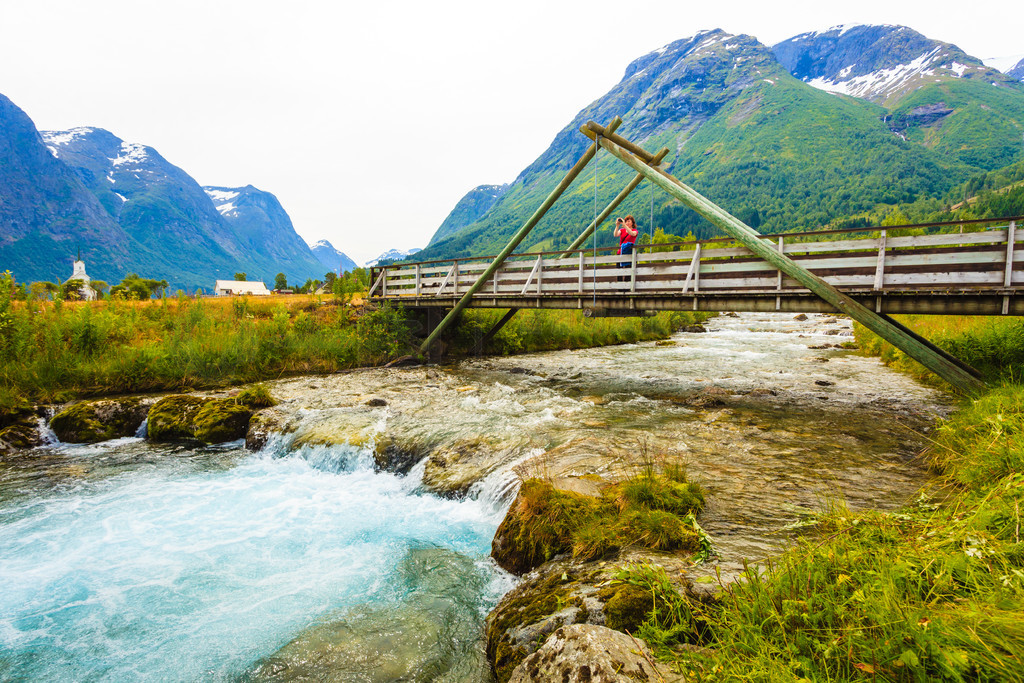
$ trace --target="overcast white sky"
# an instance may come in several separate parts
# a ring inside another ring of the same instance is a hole
[[[712,27],[753,35],[769,45],[803,32],[845,23],[899,23],[983,58],[1024,54],[1024,2],[995,0],[971,6],[940,1],[776,2],[589,1],[525,0],[492,4],[475,0],[327,2],[291,1],[0,0],[0,91],[28,113],[42,131],[86,125],[105,128],[125,140],[149,145],[204,184],[232,186],[251,184],[276,195],[307,242],[325,238],[360,263],[390,248],[423,247],[455,203],[475,185],[509,182],[544,150],[576,113],[617,83],[630,60],[672,41]]]

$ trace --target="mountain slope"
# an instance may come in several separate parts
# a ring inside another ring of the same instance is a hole
[[[508,190],[509,184],[501,185],[481,185],[468,192],[456,205],[433,235],[428,246],[458,231],[474,222],[491,209],[494,205]]]
[[[1024,82],[1024,59],[1021,59],[1016,65],[1009,69],[1006,73],[1010,77],[1022,82]]]
[[[988,83],[1009,81],[1005,75],[984,65],[982,61],[963,52],[957,46],[928,38],[904,26],[878,25],[850,25],[834,27],[826,31],[801,34],[773,46],[773,51],[781,64],[795,77],[823,90],[849,95],[882,104],[891,104],[925,84],[958,79],[980,79]]]
[[[290,280],[303,281],[308,278],[323,278],[322,265],[305,242],[295,231],[290,217],[273,194],[259,190],[251,185],[239,188],[206,186],[202,188],[234,235],[233,243],[240,247],[247,270],[271,280],[277,272],[285,271]]]
[[[962,51],[957,46],[927,38],[906,26],[839,26],[823,32],[802,34],[774,46],[773,50],[781,63],[796,77],[825,91],[858,97],[883,104],[892,114],[885,120],[895,134],[968,164],[987,170],[1003,167],[1019,159],[1020,131],[1024,129],[1024,91],[1015,80]]]
[[[117,224],[74,172],[55,158],[47,149],[34,125],[27,115],[4,96],[0,95],[0,196],[0,270],[11,270],[18,280],[65,280],[71,273],[71,265],[80,247],[84,257],[99,270],[118,276],[124,274],[134,242]]]
[[[577,129],[590,118],[604,124],[617,114],[623,117],[622,135],[652,151],[668,146],[670,171],[756,228],[769,232],[815,227],[834,218],[863,211],[882,201],[910,201],[921,195],[941,194],[973,172],[972,166],[896,136],[882,120],[889,113],[877,104],[825,93],[791,76],[769,49],[750,36],[737,36],[715,30],[677,41],[632,62],[616,87],[581,111],[534,163],[524,170],[496,205],[476,222],[432,244],[419,257],[435,258],[496,253],[590,143]],[[594,169],[592,164],[533,231],[527,250],[552,249],[566,245],[589,223],[594,213]],[[656,226],[680,236],[692,231],[698,237],[718,236],[718,232],[696,215],[658,193],[651,197],[645,184],[619,210],[639,216],[641,229],[649,231],[652,198]],[[599,205],[604,206],[633,175],[631,170],[602,152],[596,165]],[[598,234],[597,244],[612,245],[611,228],[606,224]]]
[[[327,240],[320,240],[311,246],[310,249],[321,265],[325,272],[332,271],[339,275],[345,272],[351,272],[358,266],[352,259],[342,252],[338,250]],[[323,273],[316,279],[323,279]]]

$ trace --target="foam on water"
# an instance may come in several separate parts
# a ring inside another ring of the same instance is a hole
[[[412,549],[439,546],[471,557],[489,590],[506,590],[487,557],[501,511],[488,502],[448,500],[414,493],[403,477],[372,471],[368,451],[348,446],[306,447],[279,458],[280,441],[268,451],[247,457],[240,453],[236,466],[227,469],[187,471],[172,467],[141,468],[55,494],[10,503],[0,510],[0,644],[3,677],[33,680],[205,680],[234,678],[321,617],[352,606],[400,600],[388,586],[389,576]],[[479,596],[485,608],[496,596]]]

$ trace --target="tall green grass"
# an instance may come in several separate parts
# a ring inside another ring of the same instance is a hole
[[[942,475],[941,484],[909,506],[894,512],[853,512],[838,502],[814,519],[795,547],[762,565],[747,567],[740,581],[722,587],[714,600],[697,600],[692,592],[681,593],[649,567],[630,567],[618,578],[645,587],[654,606],[636,632],[650,643],[660,658],[671,662],[692,681],[1024,681],[1024,544],[1021,539],[1024,498],[1024,386],[1006,382],[966,404],[940,426],[927,455],[930,463]],[[1022,340],[1018,320],[906,317],[903,321],[996,378],[1020,377]],[[923,377],[924,371],[860,328],[857,335],[862,346],[901,369]]]
[[[1024,318],[1014,317],[930,316],[906,315],[896,317],[900,322],[945,350],[979,370],[987,380],[994,382],[1005,381],[1021,381],[1024,376]],[[940,380],[915,361],[859,324],[854,325],[855,338],[864,353],[880,357],[885,363],[918,379],[933,384],[942,384]]]
[[[0,274],[0,410],[24,407],[25,402],[58,402],[75,397],[219,387],[305,373],[331,373],[357,367],[377,365],[415,351],[414,322],[399,308],[364,309],[313,296],[258,298],[190,299],[185,297],[147,301],[129,301],[111,298],[98,302],[14,301],[11,278]],[[576,312],[529,312],[521,313],[486,350],[490,353],[507,353],[598,345],[667,336],[687,316],[589,321]],[[476,335],[499,313],[473,310],[454,331],[450,356],[468,352]]]

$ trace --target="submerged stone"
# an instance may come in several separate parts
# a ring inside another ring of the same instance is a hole
[[[260,663],[242,679],[248,681],[364,681],[370,683],[390,681],[448,681],[487,680],[488,663],[477,647],[481,623],[476,597],[482,581],[469,558],[442,548],[421,548],[410,551],[391,580],[395,582],[395,594],[403,597],[393,603],[360,606],[326,622],[314,625]]]
[[[134,436],[139,427],[146,418],[153,401],[135,397],[120,399],[106,399],[80,402],[66,408],[52,418],[50,422],[50,427],[61,441],[68,443],[94,443],[121,437]]]
[[[230,399],[220,399],[183,395],[176,395],[163,398],[151,407],[148,415],[147,434],[151,440],[161,442],[186,441],[199,441],[205,443],[220,443],[245,438],[252,411]]]

